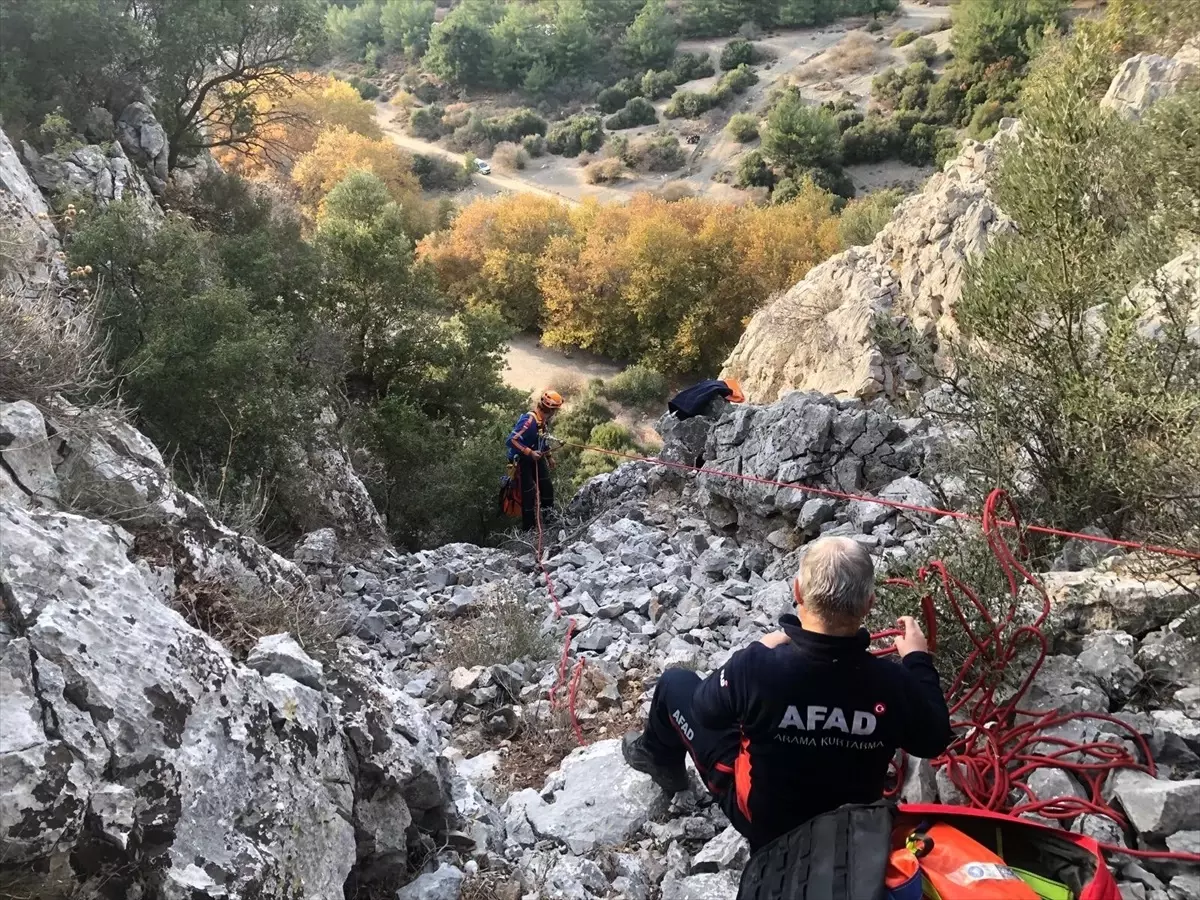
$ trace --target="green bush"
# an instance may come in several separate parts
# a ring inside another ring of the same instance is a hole
[[[905,55],[910,63],[922,62],[930,66],[938,57],[937,43],[928,37],[920,37],[909,45]]]
[[[409,122],[409,132],[415,136],[427,140],[436,140],[444,134],[442,121],[443,111],[440,107],[434,106],[414,108],[410,113]]]
[[[921,61],[902,68],[892,68],[872,79],[871,98],[884,107],[894,109],[919,111],[925,108],[930,86],[936,77],[930,68]]]
[[[465,167],[460,163],[449,159],[439,154],[414,154],[412,164],[413,171],[420,181],[422,189],[430,191],[459,190],[470,186],[471,178]]]
[[[669,119],[678,118],[696,118],[715,106],[713,94],[709,92],[677,91],[663,111],[664,116]]]
[[[656,123],[658,121],[656,112],[652,104],[643,97],[637,97],[629,100],[621,111],[605,120],[604,125],[610,130],[617,130],[642,126]]]
[[[717,95],[726,90],[740,95],[759,81],[759,76],[747,66],[743,64],[727,72],[719,81],[714,91]],[[723,99],[717,102],[723,103]]]
[[[371,82],[358,77],[350,77],[349,82],[364,100],[375,100],[380,94],[380,90],[378,86]]]
[[[727,43],[722,50],[719,60],[720,69],[726,71],[735,69],[742,65],[751,65],[757,62],[760,56],[754,44],[750,41],[742,39],[737,39]]]
[[[808,105],[796,91],[786,91],[768,113],[765,129],[761,130],[764,152],[776,163],[788,169],[815,167],[827,168],[837,166],[841,157],[841,138],[836,121],[830,111]]]
[[[521,145],[531,157],[539,157],[544,155],[547,151],[547,142],[545,137],[540,134],[525,135],[521,140]]]
[[[757,150],[753,150],[741,156],[736,171],[735,184],[740,187],[765,187],[769,189],[775,185],[775,174],[765,160],[763,153]]]
[[[677,84],[713,75],[715,71],[710,56],[706,53],[678,52],[672,61],[670,69],[675,78]]]
[[[839,111],[834,114],[838,130],[844,134],[846,130],[864,121],[865,117],[863,112],[858,109]]]
[[[913,30],[904,30],[897,34],[892,40],[891,45],[894,48],[900,48],[911,44],[920,37],[919,33]]]
[[[615,113],[623,107],[630,98],[629,94],[614,85],[601,91],[597,97],[597,103],[603,113],[610,115]]]
[[[597,116],[580,114],[555,124],[546,136],[547,148],[551,153],[568,157],[578,156],[582,152],[595,152],[603,145],[604,137],[601,121]]]
[[[895,208],[905,195],[899,190],[875,191],[860,199],[851,200],[841,212],[838,221],[839,233],[844,247],[861,246],[870,244],[881,229],[890,222]]]
[[[611,149],[628,167],[645,171],[662,172],[673,171],[682,167],[686,161],[686,155],[675,135],[669,132],[659,132],[643,136],[631,142],[622,137],[614,138],[611,142]]]
[[[669,387],[666,377],[651,368],[641,365],[633,365],[605,382],[601,391],[606,398],[629,406],[649,406],[666,402]]]
[[[757,139],[759,135],[758,128],[758,120],[756,116],[750,113],[739,113],[732,116],[725,130],[727,135],[733,140],[739,143],[748,143]]]
[[[968,126],[968,132],[972,138],[979,140],[985,140],[995,134],[999,121],[1009,114],[1009,110],[1004,103],[994,100],[989,100],[976,107]]]
[[[670,96],[678,82],[676,75],[670,71],[655,71],[651,70],[646,72],[640,83],[641,95],[653,100],[661,99]]]

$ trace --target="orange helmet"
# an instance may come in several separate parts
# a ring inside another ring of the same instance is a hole
[[[546,390],[541,395],[537,404],[545,409],[556,410],[562,407],[564,401],[562,395],[553,390]]]

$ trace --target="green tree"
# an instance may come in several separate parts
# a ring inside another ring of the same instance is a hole
[[[465,4],[457,7],[439,24],[434,27],[430,35],[429,48],[422,60],[423,66],[435,75],[460,85],[477,85],[486,83],[492,76],[494,52],[490,24],[477,16],[470,5]]]
[[[581,0],[559,0],[555,6],[552,21],[552,41],[550,49],[550,67],[561,77],[577,77],[583,75],[590,67],[595,59],[597,50],[596,37],[589,22],[586,8]]]
[[[545,61],[550,55],[551,39],[547,31],[547,23],[538,5],[508,4],[503,16],[491,30],[494,73],[497,82],[511,88],[523,83],[529,70],[539,61]]]
[[[1129,123],[1099,106],[1094,92],[1096,63],[1107,58],[1108,46],[1100,41],[1056,42],[1040,57],[1023,93],[1023,139],[1006,153],[993,186],[998,201],[1018,227],[994,242],[980,262],[972,266],[955,312],[962,333],[953,350],[967,440],[958,442],[944,464],[980,492],[993,485],[1014,486],[1025,516],[1072,529],[1098,523],[1118,537],[1163,528],[1181,540],[1200,518],[1195,487],[1200,481],[1200,436],[1194,414],[1200,406],[1200,353],[1186,338],[1188,285],[1158,278],[1154,272],[1179,250],[1178,236],[1196,231],[1200,169],[1193,163],[1177,170],[1178,161],[1199,152],[1200,93],[1192,91],[1153,110],[1144,124]]]
[[[435,19],[436,6],[433,0],[387,0],[380,14],[383,44],[394,50],[400,50],[410,57],[418,58],[424,54],[428,46],[429,38]]]
[[[951,44],[956,60],[962,63],[988,65],[1006,59],[1020,66],[1030,58],[1030,41],[1032,36],[1039,36],[1046,26],[1060,27],[1066,6],[1065,0],[974,0],[956,4],[951,11],[953,26]]]
[[[382,25],[382,9],[381,0],[365,0],[355,6],[332,5],[327,9],[325,22],[332,50],[336,53],[354,59],[360,59],[369,44],[378,45],[385,40]]]
[[[771,110],[761,133],[763,150],[775,162],[789,169],[838,166],[840,160],[840,134],[834,117],[828,110],[806,104],[798,92],[790,91],[784,94]]]
[[[173,168],[179,158],[219,146],[250,151],[264,131],[288,111],[266,102],[288,86],[297,65],[311,54],[325,34],[316,0],[297,0],[285,4],[225,3],[220,0],[194,0],[184,3],[173,0],[142,0],[138,5],[138,21],[151,40],[146,60],[157,112],[170,144],[168,166]]]
[[[668,65],[675,51],[677,36],[674,21],[666,7],[665,0],[648,0],[625,32],[622,44],[625,57],[631,66],[638,69],[662,69]]]

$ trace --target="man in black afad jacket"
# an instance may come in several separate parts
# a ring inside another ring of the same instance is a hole
[[[846,803],[870,803],[882,797],[889,762],[898,747],[924,759],[942,754],[952,737],[949,713],[925,638],[913,617],[898,620],[904,634],[894,639],[901,663],[870,655],[868,632],[861,626],[874,600],[874,572],[870,555],[856,542],[847,538],[824,538],[809,547],[793,587],[799,617],[781,616],[782,629],[733,654],[726,664],[702,681],[693,671],[675,668],[665,671],[656,686],[645,732],[627,734],[623,746],[626,762],[672,794],[688,786],[684,755],[690,754],[702,779],[739,832],[757,849],[813,817]]]

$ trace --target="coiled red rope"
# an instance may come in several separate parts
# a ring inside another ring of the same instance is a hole
[[[714,470],[640,455],[564,442],[569,446],[654,465],[783,488],[792,488],[839,499],[867,501],[899,509],[980,522],[987,545],[1007,581],[1010,600],[999,617],[940,560],[932,561],[918,571],[918,582],[892,578],[889,583],[911,586],[932,585],[920,601],[931,649],[936,649],[938,632],[934,591],[942,593],[948,609],[973,646],[947,693],[955,738],[944,754],[930,763],[943,771],[972,807],[1013,815],[1036,815],[1046,819],[1067,820],[1088,813],[1107,817],[1126,828],[1126,818],[1102,798],[1103,784],[1111,773],[1122,768],[1157,774],[1146,740],[1136,729],[1109,713],[1029,710],[1020,705],[1047,656],[1048,646],[1042,627],[1052,608],[1045,588],[1020,560],[1027,555],[1024,532],[1036,532],[1200,561],[1200,552],[1101,537],[1044,526],[1022,526],[1016,508],[1007,493],[997,488],[990,493],[980,515]],[[1099,721],[1128,736],[1140,753],[1139,761],[1124,744],[1113,741],[1079,741],[1044,733],[1077,720]],[[1037,797],[1027,782],[1031,774],[1046,767],[1068,771],[1083,787],[1087,796]],[[1103,851],[1139,857],[1200,863],[1200,853],[1138,850],[1101,842]],[[543,539],[538,488],[537,560],[558,617],[561,610],[551,576],[543,561]],[[567,704],[578,741],[585,743],[575,712],[576,693],[585,660],[578,660],[569,687]],[[1042,600],[1031,622],[1019,622],[1021,587],[1029,587]],[[551,703],[565,683],[574,619],[568,625]],[[996,698],[1006,672],[1020,665],[1026,672],[1017,687],[1002,703]],[[906,762],[901,754],[892,795],[899,792]],[[1016,531],[1016,551],[1005,538],[1004,529]],[[874,640],[896,636],[900,632],[889,630],[871,635]],[[894,646],[871,651],[881,656],[895,651]]]

